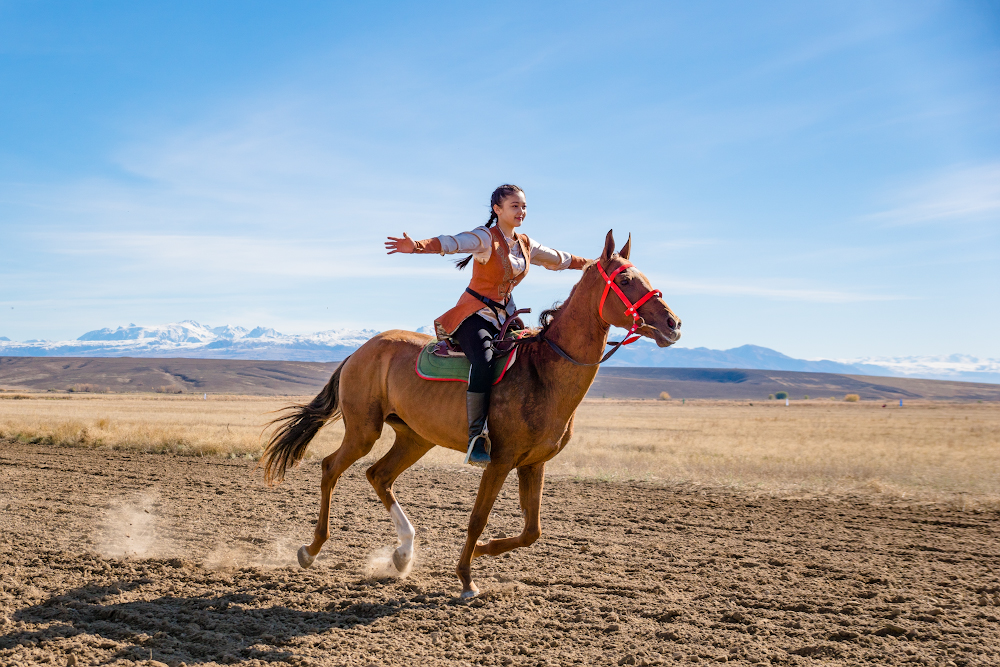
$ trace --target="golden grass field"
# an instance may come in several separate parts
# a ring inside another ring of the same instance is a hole
[[[904,408],[872,402],[795,401],[787,408],[783,402],[608,400],[585,400],[578,411],[573,441],[548,467],[549,474],[610,480],[639,480],[675,486],[720,487],[760,494],[878,494],[965,505],[1000,505],[1000,406],[989,403],[908,402]],[[262,448],[262,429],[273,413],[291,403],[312,398],[225,396],[131,394],[124,395],[0,394],[0,439],[83,447],[127,449],[185,454],[259,458]],[[321,457],[336,449],[344,432],[341,422],[325,427],[310,448],[309,457]],[[417,466],[461,466],[459,453],[435,448]],[[391,445],[392,432],[388,427],[367,460],[374,461]]]

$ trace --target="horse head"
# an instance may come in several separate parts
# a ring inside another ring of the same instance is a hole
[[[613,232],[609,231],[607,235],[604,250],[596,262],[603,274],[612,280],[617,289],[607,283],[605,287],[605,294],[599,307],[601,317],[610,324],[626,329],[632,329],[634,324],[636,334],[650,338],[660,347],[667,347],[677,342],[681,336],[681,321],[670,308],[657,290],[652,287],[647,277],[630,262],[631,237],[616,254]],[[639,304],[633,317],[631,309],[634,304]],[[628,303],[621,299],[623,294]]]

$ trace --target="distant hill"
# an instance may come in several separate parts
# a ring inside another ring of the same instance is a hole
[[[151,326],[128,325],[123,327],[99,329],[85,333],[74,341],[10,341],[0,336],[0,356],[49,357],[117,357],[276,360],[330,362],[342,359],[379,332],[373,329],[336,329],[303,335],[286,335],[267,327],[209,326],[188,320],[179,323]],[[607,363],[608,367],[729,368],[910,377],[1000,383],[1000,360],[980,359],[966,355],[930,357],[869,358],[858,360],[807,360],[793,358],[766,347],[746,345],[726,350],[674,347],[665,350],[658,348],[649,340],[644,339],[622,349]],[[432,333],[428,326],[417,331]]]
[[[339,362],[325,363],[309,362],[187,359],[12,357],[0,357],[0,388],[41,391],[53,390],[60,391],[83,387],[98,391],[109,389],[115,392],[151,392],[158,391],[199,393],[203,392],[268,395],[296,395],[315,394],[328,381]]]
[[[656,398],[664,390],[674,399],[732,399],[765,400],[768,396],[784,390],[794,400],[805,398],[842,398],[847,394],[858,394],[862,400],[896,401],[900,399],[961,400],[1000,401],[1000,385],[907,378],[767,370],[684,368],[617,368],[601,368],[588,396],[592,398]]]
[[[130,392],[163,391],[193,393],[228,393],[270,395],[313,395],[323,387],[338,364],[313,362],[189,359],[0,357],[0,388],[10,391],[65,391],[71,388],[101,391]],[[592,398],[656,398],[664,390],[677,399],[736,399],[765,400],[769,394],[785,390],[793,399],[841,397],[848,393],[858,393],[863,400],[931,399],[1000,401],[1000,385],[821,373],[727,369],[602,367],[588,396]]]
[[[707,348],[671,348],[667,351],[662,350],[650,341],[640,340],[631,346],[621,348],[609,365],[618,366],[692,368],[744,368],[812,372],[845,373],[887,372],[882,367],[823,360],[815,361],[796,359],[771,349],[754,345],[746,345],[726,350],[714,350]]]

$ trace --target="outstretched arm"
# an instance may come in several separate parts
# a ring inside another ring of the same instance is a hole
[[[543,246],[529,238],[530,263],[541,266],[550,270],[581,269],[585,266],[587,260],[583,258]]]
[[[402,253],[433,254],[452,254],[462,252],[471,252],[479,261],[484,262],[488,259],[491,253],[490,232],[484,227],[480,227],[468,232],[463,232],[453,236],[445,235],[419,241],[413,241],[404,231],[403,238],[389,237],[385,244],[387,254]]]
[[[407,254],[414,253],[441,253],[441,244],[439,239],[435,238],[418,241],[413,241],[404,231],[403,238],[389,237],[385,244],[388,254],[403,253]]]

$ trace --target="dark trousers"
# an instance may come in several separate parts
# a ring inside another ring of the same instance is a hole
[[[489,346],[492,337],[499,333],[498,329],[491,323],[476,313],[464,320],[454,334],[467,358],[471,361],[471,365],[468,392],[489,393],[491,388],[493,379],[492,374],[493,351]]]

